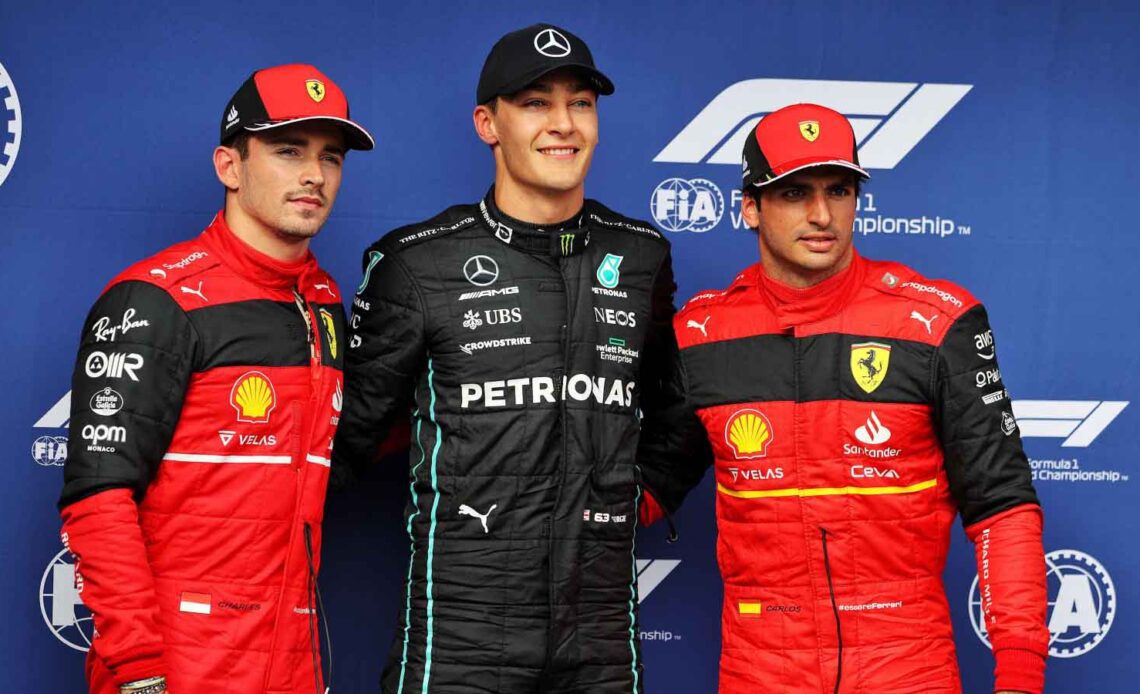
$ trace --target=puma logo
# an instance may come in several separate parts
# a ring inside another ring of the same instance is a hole
[[[928,319],[917,311],[915,310],[910,313],[910,318],[917,320],[925,325],[928,334],[932,334],[931,323],[939,317],[937,314]]]
[[[479,519],[482,525],[485,534],[489,533],[488,523],[487,525],[489,515],[497,508],[497,504],[493,504],[489,509],[486,514],[481,514],[466,504],[460,506],[459,511],[459,515],[464,515],[473,517]]]
[[[183,293],[189,294],[193,294],[201,298],[205,302],[209,302],[202,292],[202,288],[203,282],[199,281],[197,289],[191,289],[185,286],[181,286],[180,288]]]
[[[688,320],[686,327],[690,328],[694,328],[700,330],[707,339],[707,336],[706,326],[710,319],[711,319],[711,315],[706,317],[703,323],[699,323],[691,319]]]

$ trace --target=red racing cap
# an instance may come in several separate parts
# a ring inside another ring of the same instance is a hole
[[[344,129],[348,149],[371,150],[374,146],[374,139],[366,129],[350,119],[347,98],[338,85],[313,66],[305,64],[287,64],[255,71],[239,88],[227,104],[222,116],[220,143],[224,144],[240,130],[261,131],[307,120],[324,120],[336,122]]]
[[[763,186],[791,173],[813,166],[829,165],[849,168],[867,180],[871,176],[859,165],[855,138],[851,124],[842,114],[820,105],[803,103],[784,107],[763,117],[746,140],[743,150],[743,186]]]

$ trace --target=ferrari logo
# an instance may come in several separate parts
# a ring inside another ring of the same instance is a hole
[[[338,346],[334,320],[330,312],[323,308],[318,311],[325,326],[328,339],[330,355],[333,359],[337,358]]]
[[[325,96],[325,87],[321,81],[315,79],[311,79],[306,81],[307,92],[314,102],[321,102]]]
[[[856,382],[865,392],[870,393],[877,389],[882,383],[888,371],[891,347],[885,344],[872,342],[852,344],[850,365],[852,374]]]
[[[809,142],[814,142],[819,137],[820,131],[819,121],[804,121],[799,123],[799,129],[802,136]]]

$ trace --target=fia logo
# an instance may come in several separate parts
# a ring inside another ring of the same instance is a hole
[[[705,232],[715,227],[722,219],[725,207],[723,195],[718,186],[711,181],[701,178],[687,179],[677,178],[669,178],[659,184],[653,192],[650,202],[650,209],[654,220],[659,226],[667,231],[674,232],[690,231],[696,233]]]
[[[14,166],[21,142],[22,132],[22,112],[14,83],[2,64],[0,64],[0,117],[4,122],[4,127],[0,134],[0,185],[2,185]]]
[[[1112,579],[1103,565],[1093,557],[1079,550],[1053,550],[1046,555],[1048,594],[1048,629],[1050,636],[1049,657],[1075,658],[1092,650],[1106,637],[1113,623],[1116,610],[1116,593]],[[985,603],[979,590],[979,579],[975,577],[969,596],[970,619],[978,638],[991,648],[985,623]]]
[[[94,628],[92,614],[83,603],[76,585],[76,567],[72,560],[70,552],[65,548],[50,561],[43,575],[39,591],[41,614],[45,623],[57,639],[70,648],[84,652],[90,649]]]

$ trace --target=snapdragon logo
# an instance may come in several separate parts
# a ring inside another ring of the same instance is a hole
[[[1104,566],[1095,558],[1083,552],[1065,549],[1051,551],[1045,555],[1048,591],[1048,606],[1049,656],[1059,658],[1075,658],[1092,650],[1106,637],[1113,623],[1116,610],[1116,595],[1113,581]],[[980,579],[976,577],[971,587],[969,598],[970,620],[977,636],[988,647],[992,647],[989,641],[985,620],[992,603],[987,573]],[[988,533],[981,538],[984,570],[988,573]]]
[[[973,85],[953,84],[812,80],[762,78],[740,81],[724,89],[655,156],[654,161],[665,163],[704,163],[740,166],[744,141],[763,115],[790,104],[804,102],[821,104],[846,115],[852,124],[859,147],[858,154],[861,165],[871,169],[893,169],[971,89]]]
[[[2,185],[14,166],[20,146],[22,135],[22,113],[16,89],[9,74],[1,63],[0,66],[0,121],[4,125],[0,130],[0,185]]]

